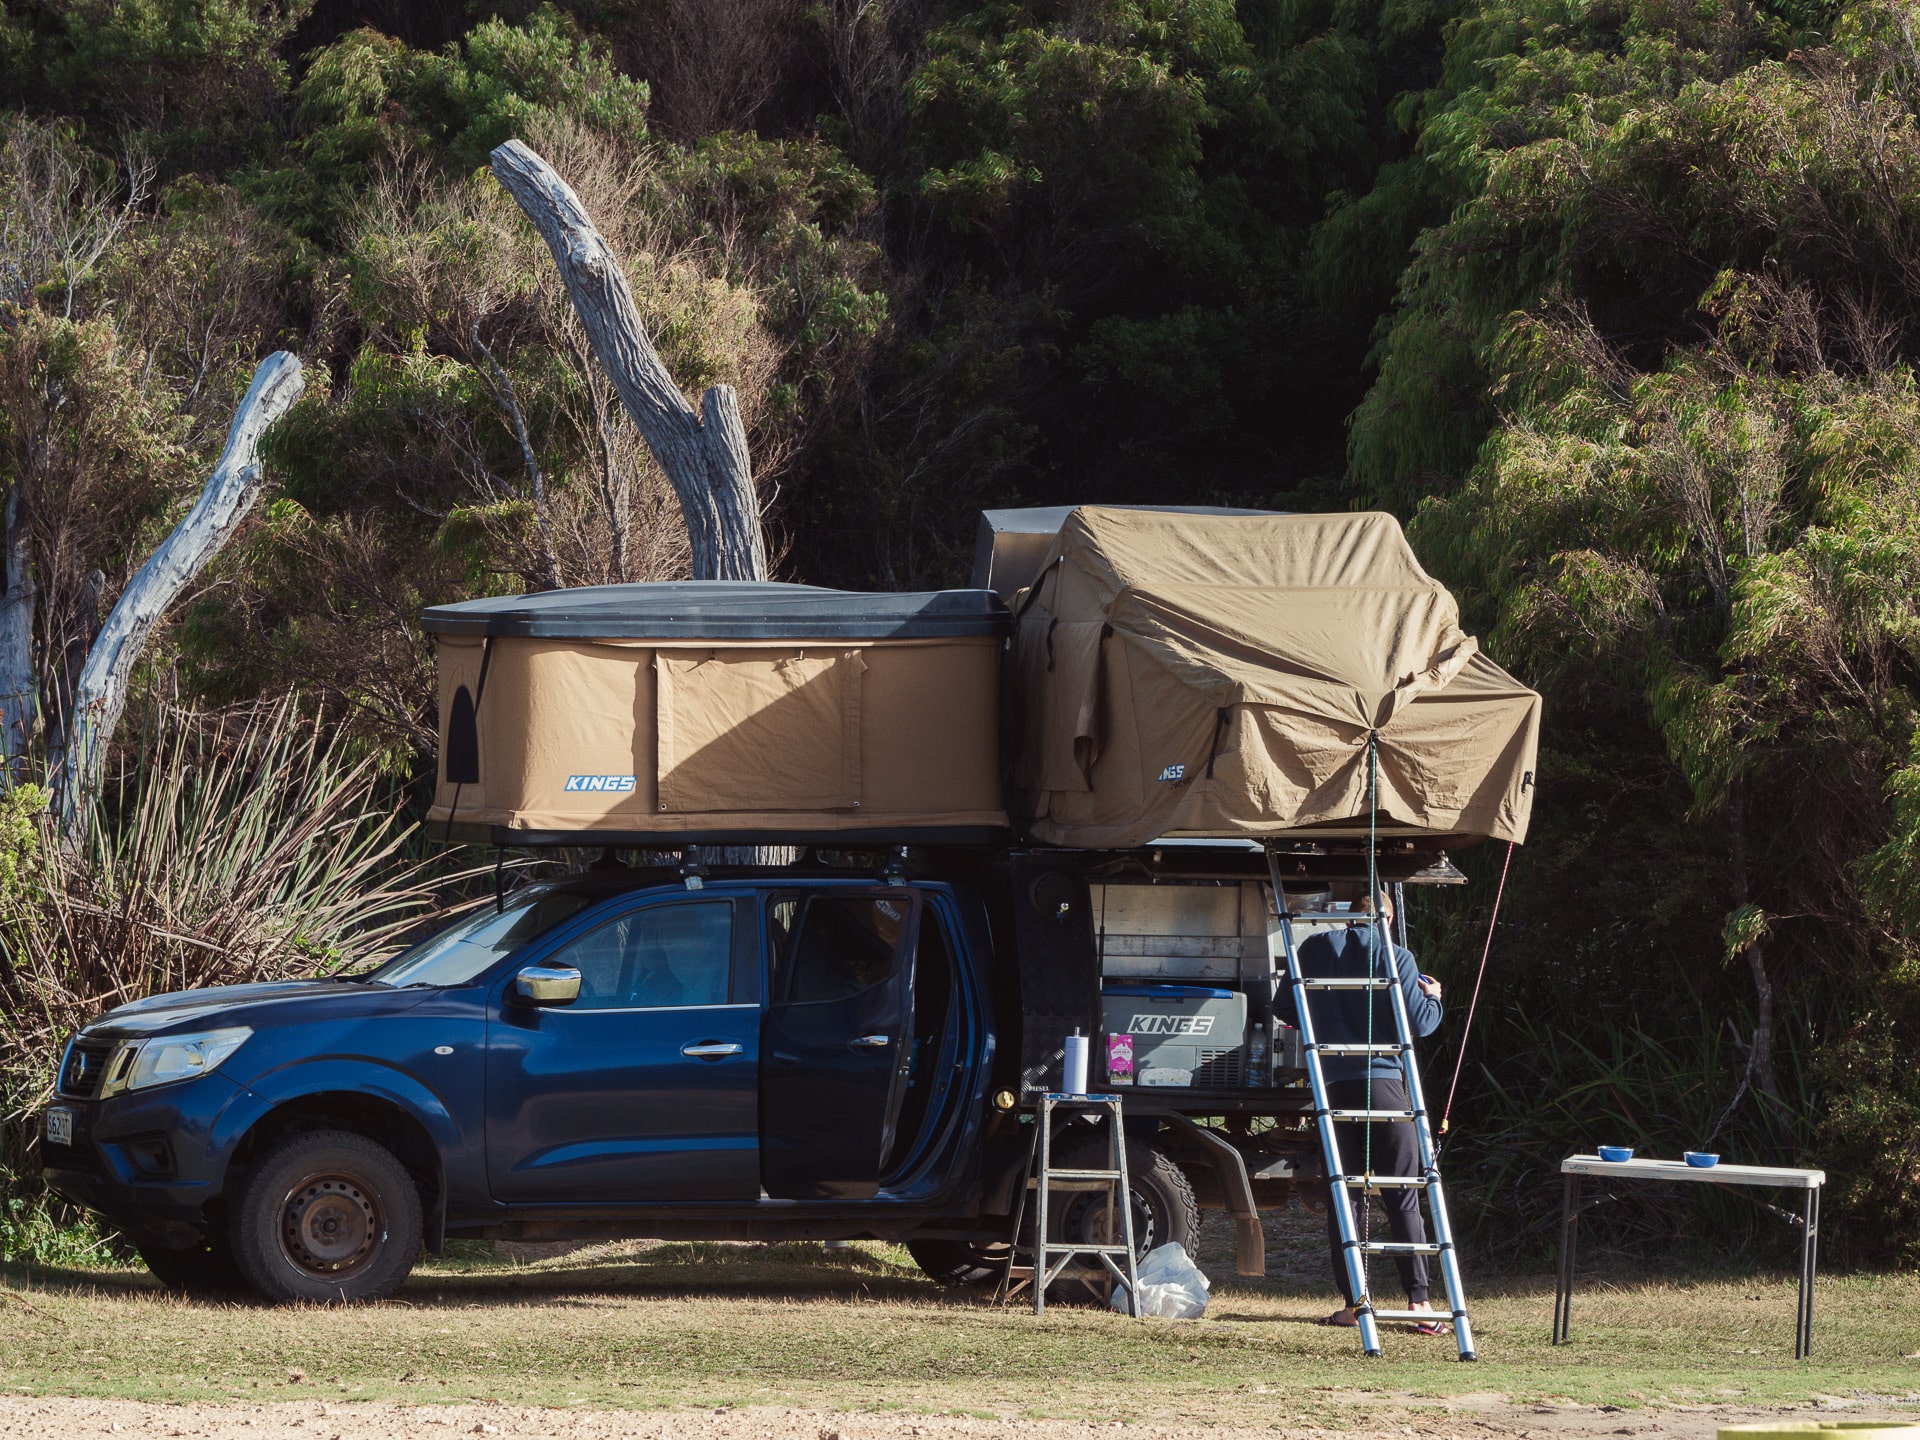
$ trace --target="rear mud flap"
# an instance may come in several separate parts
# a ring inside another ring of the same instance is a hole
[[[1263,1277],[1266,1272],[1264,1238],[1244,1159],[1238,1150],[1226,1139],[1184,1115],[1170,1114],[1159,1118],[1177,1132],[1196,1143],[1207,1155],[1215,1171],[1226,1210],[1233,1218],[1236,1234],[1236,1272],[1242,1277]]]

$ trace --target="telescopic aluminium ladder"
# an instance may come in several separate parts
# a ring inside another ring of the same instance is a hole
[[[1392,955],[1383,917],[1375,920],[1382,943],[1371,952],[1368,976],[1312,979],[1302,974],[1293,929],[1295,923],[1352,925],[1356,913],[1294,913],[1290,908],[1273,851],[1268,858],[1277,923],[1268,943],[1275,969],[1284,969],[1292,993],[1327,1175],[1328,1196],[1339,1234],[1362,1344],[1368,1357],[1382,1354],[1377,1321],[1451,1318],[1462,1362],[1477,1359],[1431,1128],[1420,1079],[1407,1003],[1389,960],[1382,974],[1373,973],[1380,954]],[[1321,1043],[1314,1034],[1308,991],[1381,990],[1389,994],[1394,1025],[1392,1040],[1358,1044]],[[1321,1059],[1333,1055],[1395,1056],[1399,1061],[1411,1109],[1332,1109]],[[1420,1175],[1351,1174],[1342,1160],[1335,1121],[1407,1121],[1416,1128]],[[1367,1282],[1370,1255],[1422,1254],[1437,1257],[1450,1313],[1376,1308]],[[1355,1196],[1363,1207],[1369,1195],[1398,1187],[1425,1191],[1431,1217],[1431,1240],[1421,1243],[1371,1240],[1357,1226]],[[1273,939],[1278,938],[1280,954],[1272,954]]]

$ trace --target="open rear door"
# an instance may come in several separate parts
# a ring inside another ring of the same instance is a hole
[[[907,1076],[912,984],[911,945],[918,901],[910,889],[890,887],[869,892],[844,889],[776,893],[770,900],[769,930],[773,951],[772,999],[764,1021],[761,1080],[762,1185],[770,1196],[799,1199],[861,1199],[875,1195]]]

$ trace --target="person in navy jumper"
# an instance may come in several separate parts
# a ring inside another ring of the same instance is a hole
[[[1422,1038],[1435,1032],[1443,1015],[1441,983],[1422,976],[1411,952],[1388,941],[1389,963],[1382,952],[1382,927],[1375,924],[1366,901],[1355,907],[1370,915],[1366,923],[1313,935],[1301,943],[1297,954],[1302,975],[1310,979],[1385,977],[1390,972],[1400,985],[1413,1031]],[[1321,1062],[1331,1109],[1407,1110],[1411,1108],[1399,1055],[1326,1055]],[[1392,1044],[1396,1036],[1391,997],[1385,990],[1309,991],[1315,1041],[1330,1044]],[[1333,1124],[1344,1173],[1355,1176],[1369,1167],[1377,1175],[1411,1176],[1421,1174],[1415,1130],[1411,1121],[1337,1121]],[[1392,1239],[1402,1242],[1426,1242],[1419,1188],[1395,1187],[1381,1191]],[[1360,1298],[1351,1294],[1333,1205],[1326,1210],[1333,1275],[1348,1304],[1325,1321],[1341,1327],[1357,1325],[1354,1308]],[[1394,1255],[1411,1310],[1430,1309],[1426,1257],[1416,1253]],[[1280,998],[1280,1017],[1298,1024],[1290,990]],[[1394,916],[1390,898],[1381,897],[1385,933],[1390,934]],[[1414,1325],[1418,1333],[1441,1334],[1447,1328],[1437,1320]],[[1352,1191],[1357,1225],[1361,1195]],[[1368,1006],[1374,1010],[1369,1034]]]

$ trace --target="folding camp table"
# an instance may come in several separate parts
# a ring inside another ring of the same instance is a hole
[[[1564,1179],[1561,1239],[1552,1342],[1557,1345],[1568,1341],[1573,1283],[1576,1233],[1582,1178],[1589,1175],[1654,1182],[1682,1181],[1728,1185],[1778,1187],[1805,1191],[1803,1215],[1792,1218],[1803,1227],[1795,1358],[1806,1358],[1810,1352],[1812,1305],[1817,1252],[1819,1197],[1826,1178],[1822,1170],[1720,1164],[1699,1169],[1682,1161],[1643,1159],[1610,1162],[1593,1155],[1566,1156],[1560,1167]]]

